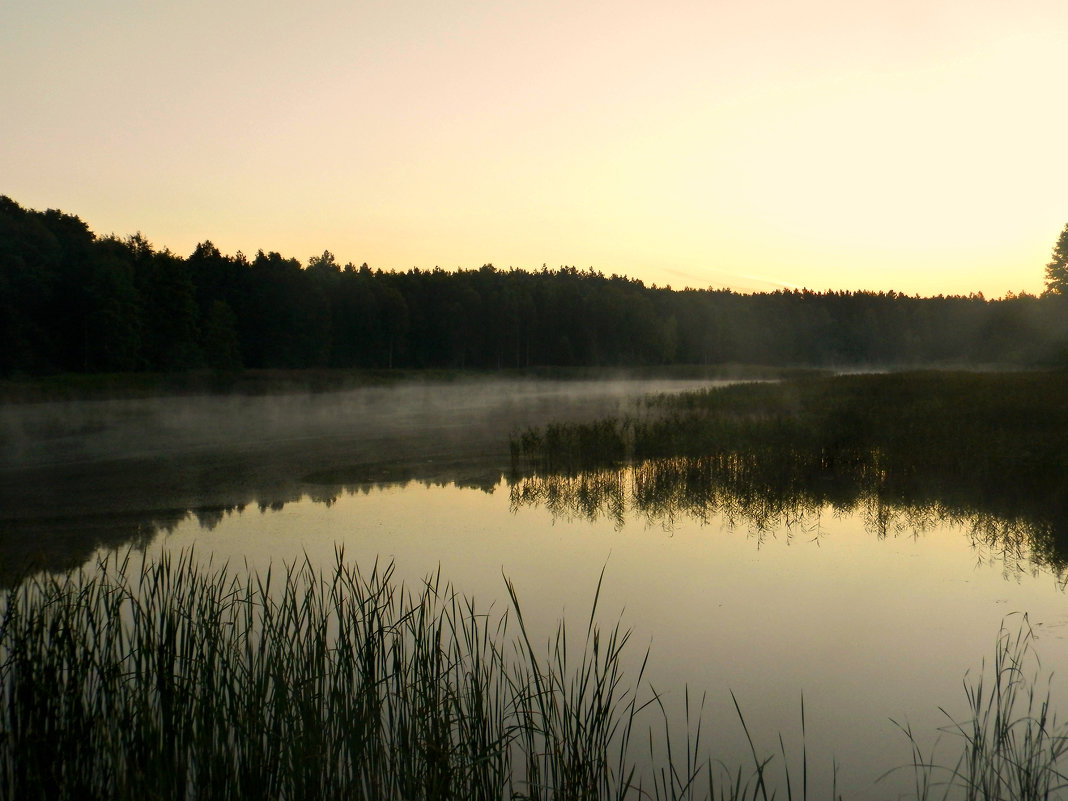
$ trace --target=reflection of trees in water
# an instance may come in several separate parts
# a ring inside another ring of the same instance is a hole
[[[63,572],[86,564],[96,549],[147,548],[158,536],[173,533],[180,524],[193,517],[202,531],[213,532],[226,518],[254,509],[261,514],[280,512],[289,504],[307,500],[330,507],[343,495],[367,494],[383,489],[419,485],[427,488],[452,486],[492,493],[501,483],[502,470],[476,461],[459,461],[414,465],[406,463],[352,466],[305,477],[294,485],[246,490],[238,502],[162,510],[149,510],[6,520],[0,520],[0,588],[7,586],[18,576],[35,571]]]
[[[95,550],[131,549],[143,550],[151,546],[158,536],[174,533],[180,525],[192,516],[203,531],[213,531],[230,515],[243,513],[251,502],[262,512],[281,510],[287,502],[301,499],[299,493],[269,499],[231,504],[202,506],[191,509],[152,510],[137,512],[122,512],[4,521],[0,527],[0,587],[8,586],[17,578],[37,571],[58,572],[75,569],[89,561]]]
[[[868,532],[879,538],[917,536],[947,526],[966,532],[980,561],[1001,563],[1006,576],[1036,572],[1042,566],[1061,576],[1068,570],[1068,550],[1058,508],[1043,507],[1036,499],[1013,510],[1006,509],[1003,496],[988,508],[982,496],[965,499],[958,492],[948,499],[931,497],[929,491],[910,494],[879,467],[878,453],[869,460],[859,460],[849,469],[828,469],[799,462],[769,466],[753,454],[721,454],[709,457],[652,459],[629,465],[563,473],[533,472],[511,476],[510,498],[513,509],[534,505],[546,507],[555,518],[609,520],[619,529],[631,518],[671,531],[683,519],[708,524],[718,519],[731,529],[744,529],[760,543],[768,536],[819,538],[822,534],[821,521],[826,514],[859,516]]]
[[[240,514],[246,508],[244,503],[235,505],[223,506],[202,507],[191,510],[199,525],[203,530],[212,531],[227,517],[235,513]]]
[[[8,586],[18,578],[40,570],[52,572],[77,568],[88,560],[96,549],[132,548],[143,549],[149,546],[158,534],[172,532],[190,513],[186,510],[160,510],[139,514],[105,514],[82,517],[47,518],[26,520],[9,520],[0,525],[0,587]]]

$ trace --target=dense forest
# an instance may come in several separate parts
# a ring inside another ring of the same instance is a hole
[[[154,247],[140,235],[97,237],[77,215],[25,209],[7,196],[0,201],[0,375],[209,369],[334,367],[503,369],[542,366],[616,366],[735,363],[828,366],[951,364],[1068,364],[1068,298],[1053,285],[1043,297],[1024,295],[988,300],[981,295],[912,297],[892,292],[781,291],[746,295],[723,289],[677,290],[645,285],[639,280],[569,267],[531,271],[484,266],[468,270],[416,269],[401,272],[337,263],[329,250],[302,263],[275,252],[227,255],[205,240],[187,258]]]

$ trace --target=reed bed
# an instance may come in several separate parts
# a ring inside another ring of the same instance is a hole
[[[0,799],[261,799],[275,801],[306,799],[577,801],[609,800],[764,801],[838,797],[836,787],[810,789],[808,749],[792,762],[780,736],[780,751],[762,755],[756,748],[737,701],[734,707],[753,756],[749,764],[730,768],[704,751],[702,710],[685,691],[683,731],[673,731],[663,696],[642,684],[649,655],[630,657],[628,629],[600,626],[596,598],[577,644],[562,621],[544,649],[536,646],[510,581],[508,609],[481,609],[434,574],[412,589],[395,579],[392,565],[374,564],[367,573],[345,562],[342,552],[327,570],[305,562],[260,574],[201,563],[192,552],[137,560],[129,553],[105,557],[90,570],[26,579],[0,597]],[[942,780],[948,798],[1052,798],[1067,786],[1059,764],[1068,747],[1068,735],[1055,724],[1049,700],[1037,699],[1022,666],[1026,640],[1001,637],[992,684],[965,684],[976,720],[954,725],[964,745],[954,767],[939,768],[911,739],[918,797],[926,801]]]
[[[809,377],[774,383],[749,383],[645,399],[641,415],[553,425],[515,433],[511,440],[513,483],[522,483],[528,476],[573,478],[626,464],[686,491],[686,504],[700,506],[724,489],[747,509],[758,512],[761,499],[802,499],[807,504],[849,506],[872,497],[884,508],[939,509],[1014,529],[1019,521],[1033,535],[1030,550],[1059,572],[1068,568],[1068,372],[972,373],[932,371],[928,372]],[[665,497],[656,484],[643,480],[638,496],[654,504]],[[585,505],[595,507],[598,499],[584,496]]]
[[[367,575],[338,557],[328,572],[306,563],[261,575],[201,565],[191,553],[156,560],[106,557],[94,569],[23,581],[3,596],[0,611],[0,799],[613,799],[639,792],[629,751],[641,674],[625,682],[622,654],[630,635],[618,625],[604,632],[596,621],[596,603],[578,650],[562,623],[544,655],[532,644],[512,585],[510,610],[481,610],[434,575],[414,590],[395,581],[392,566],[375,565]]]
[[[974,373],[931,371],[923,372],[809,377],[778,382],[736,384],[692,392],[646,397],[639,415],[527,429],[512,436],[513,467],[543,470],[579,469],[631,460],[743,452],[758,458],[795,461],[832,471],[866,463],[878,452],[884,466],[904,481],[925,465],[925,482],[941,474],[964,475],[996,483],[1007,470],[1021,474],[1053,491],[1063,488],[1068,444],[1068,372]]]
[[[941,762],[938,742],[926,753],[908,724],[897,724],[912,747],[915,794],[918,801],[961,799],[965,801],[1048,801],[1065,797],[1068,787],[1064,758],[1068,751],[1068,729],[1056,722],[1049,685],[1053,674],[1045,677],[1046,691],[1041,691],[1043,680],[1034,646],[1035,636],[1024,614],[1020,627],[1014,631],[1003,625],[998,635],[991,664],[984,663],[975,675],[965,677],[964,690],[970,717],[958,721],[942,709],[949,722],[941,731],[952,739],[950,760]]]

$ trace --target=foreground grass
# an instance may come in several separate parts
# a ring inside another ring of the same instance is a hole
[[[637,704],[632,683],[623,682],[621,652],[629,636],[618,627],[603,633],[591,618],[577,664],[569,661],[563,626],[547,657],[536,652],[527,636],[517,602],[512,605],[519,634],[511,636],[508,614],[490,616],[434,577],[414,592],[394,582],[390,566],[363,575],[339,556],[333,570],[324,573],[308,564],[263,576],[204,569],[185,553],[177,561],[102,563],[96,571],[22,582],[3,599],[0,635],[0,798],[149,799],[381,799],[622,798],[634,787],[626,756]]]
[[[0,799],[746,799],[809,798],[807,753],[791,775],[787,753],[759,754],[735,702],[753,761],[732,770],[702,751],[700,715],[686,696],[686,730],[678,740],[668,728],[669,715],[655,691],[639,699],[645,662],[624,657],[629,634],[619,627],[600,629],[595,598],[580,651],[570,653],[563,622],[545,653],[532,645],[513,586],[509,610],[499,615],[480,610],[434,576],[413,592],[394,581],[391,567],[376,566],[366,576],[339,557],[327,572],[306,564],[262,576],[199,566],[190,552],[156,562],[103,561],[95,570],[23,582],[3,598],[0,608]],[[1024,628],[1014,641],[1005,631],[999,639],[993,676],[965,685],[974,720],[952,724],[960,740],[948,763],[924,754],[910,730],[917,798],[1022,799],[1055,797],[1066,785],[1059,768],[1068,740],[1026,669],[1031,636]]]
[[[1040,692],[1040,677],[1035,669],[1034,636],[1024,615],[1021,626],[1014,632],[1003,625],[999,633],[990,667],[985,662],[975,676],[965,678],[964,689],[971,717],[961,721],[950,717],[942,732],[950,738],[950,758],[943,762],[938,742],[926,753],[908,724],[897,724],[912,745],[915,797],[921,801],[932,799],[967,799],[971,801],[1062,799],[1068,789],[1068,777],[1062,768],[1068,749],[1068,729],[1057,724],[1049,691]]]

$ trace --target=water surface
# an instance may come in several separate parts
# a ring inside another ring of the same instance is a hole
[[[805,499],[717,496],[716,503],[698,503],[664,477],[681,473],[678,463],[649,463],[568,476],[510,474],[506,435],[518,427],[560,417],[578,419],[630,409],[639,395],[693,385],[586,384],[456,384],[330,395],[115,403],[84,409],[57,405],[4,411],[6,468],[0,474],[0,545],[8,561],[38,555],[91,563],[95,550],[134,542],[150,554],[195,548],[200,558],[258,569],[305,559],[329,566],[337,548],[362,567],[389,560],[409,584],[439,570],[460,591],[501,612],[507,608],[504,575],[513,580],[535,637],[547,641],[562,618],[577,637],[584,631],[600,572],[606,570],[599,605],[602,622],[633,628],[633,672],[647,648],[652,650],[647,677],[677,714],[687,686],[695,699],[707,693],[704,739],[715,755],[733,765],[746,761],[746,747],[730,696],[734,692],[761,750],[777,752],[780,732],[790,753],[798,756],[802,695],[813,786],[830,788],[832,760],[838,763],[838,787],[846,798],[893,797],[910,786],[907,771],[875,784],[880,773],[910,761],[908,743],[890,721],[909,722],[928,744],[950,715],[966,716],[961,680],[990,656],[999,625],[1027,613],[1046,670],[1068,663],[1068,614],[1062,573],[1010,522],[925,507],[892,506],[862,495],[836,504]]]

